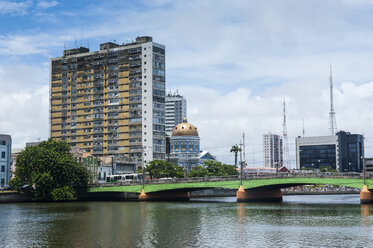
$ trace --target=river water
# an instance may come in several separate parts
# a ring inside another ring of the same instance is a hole
[[[373,205],[359,205],[359,195],[314,195],[312,196],[284,196],[284,203],[236,203],[235,197],[208,198],[193,199],[189,202],[92,202],[0,204],[0,247],[163,247],[310,247],[373,247]]]

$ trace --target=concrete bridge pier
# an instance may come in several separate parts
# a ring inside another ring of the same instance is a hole
[[[282,193],[281,189],[249,189],[245,190],[241,185],[239,189],[236,194],[237,200],[237,202],[282,202]]]
[[[142,191],[140,195],[139,196],[139,200],[142,201],[189,201],[190,197],[190,193],[189,192],[169,191],[163,191],[157,192],[145,193],[144,189],[142,189]]]
[[[363,188],[360,193],[360,200],[361,204],[366,204],[373,203],[373,191],[369,190],[365,184],[363,187]]]

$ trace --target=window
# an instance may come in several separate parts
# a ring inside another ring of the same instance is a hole
[[[178,151],[179,149],[179,145],[177,141],[175,144],[175,150]]]
[[[1,178],[1,185],[4,186],[5,184],[5,179],[3,178]]]
[[[3,158],[5,158],[5,153],[6,152],[2,151],[1,156]]]
[[[5,172],[5,165],[2,165],[1,168],[1,172]]]

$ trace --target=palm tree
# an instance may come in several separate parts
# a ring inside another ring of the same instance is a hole
[[[237,162],[238,152],[242,151],[241,150],[241,149],[237,144],[233,146],[232,147],[230,151],[230,152],[234,152],[235,158],[235,167],[237,167]]]

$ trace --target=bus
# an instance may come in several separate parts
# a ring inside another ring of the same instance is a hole
[[[111,175],[106,177],[106,182],[117,182],[132,183],[141,182],[142,180],[142,174],[122,174],[120,175]]]

